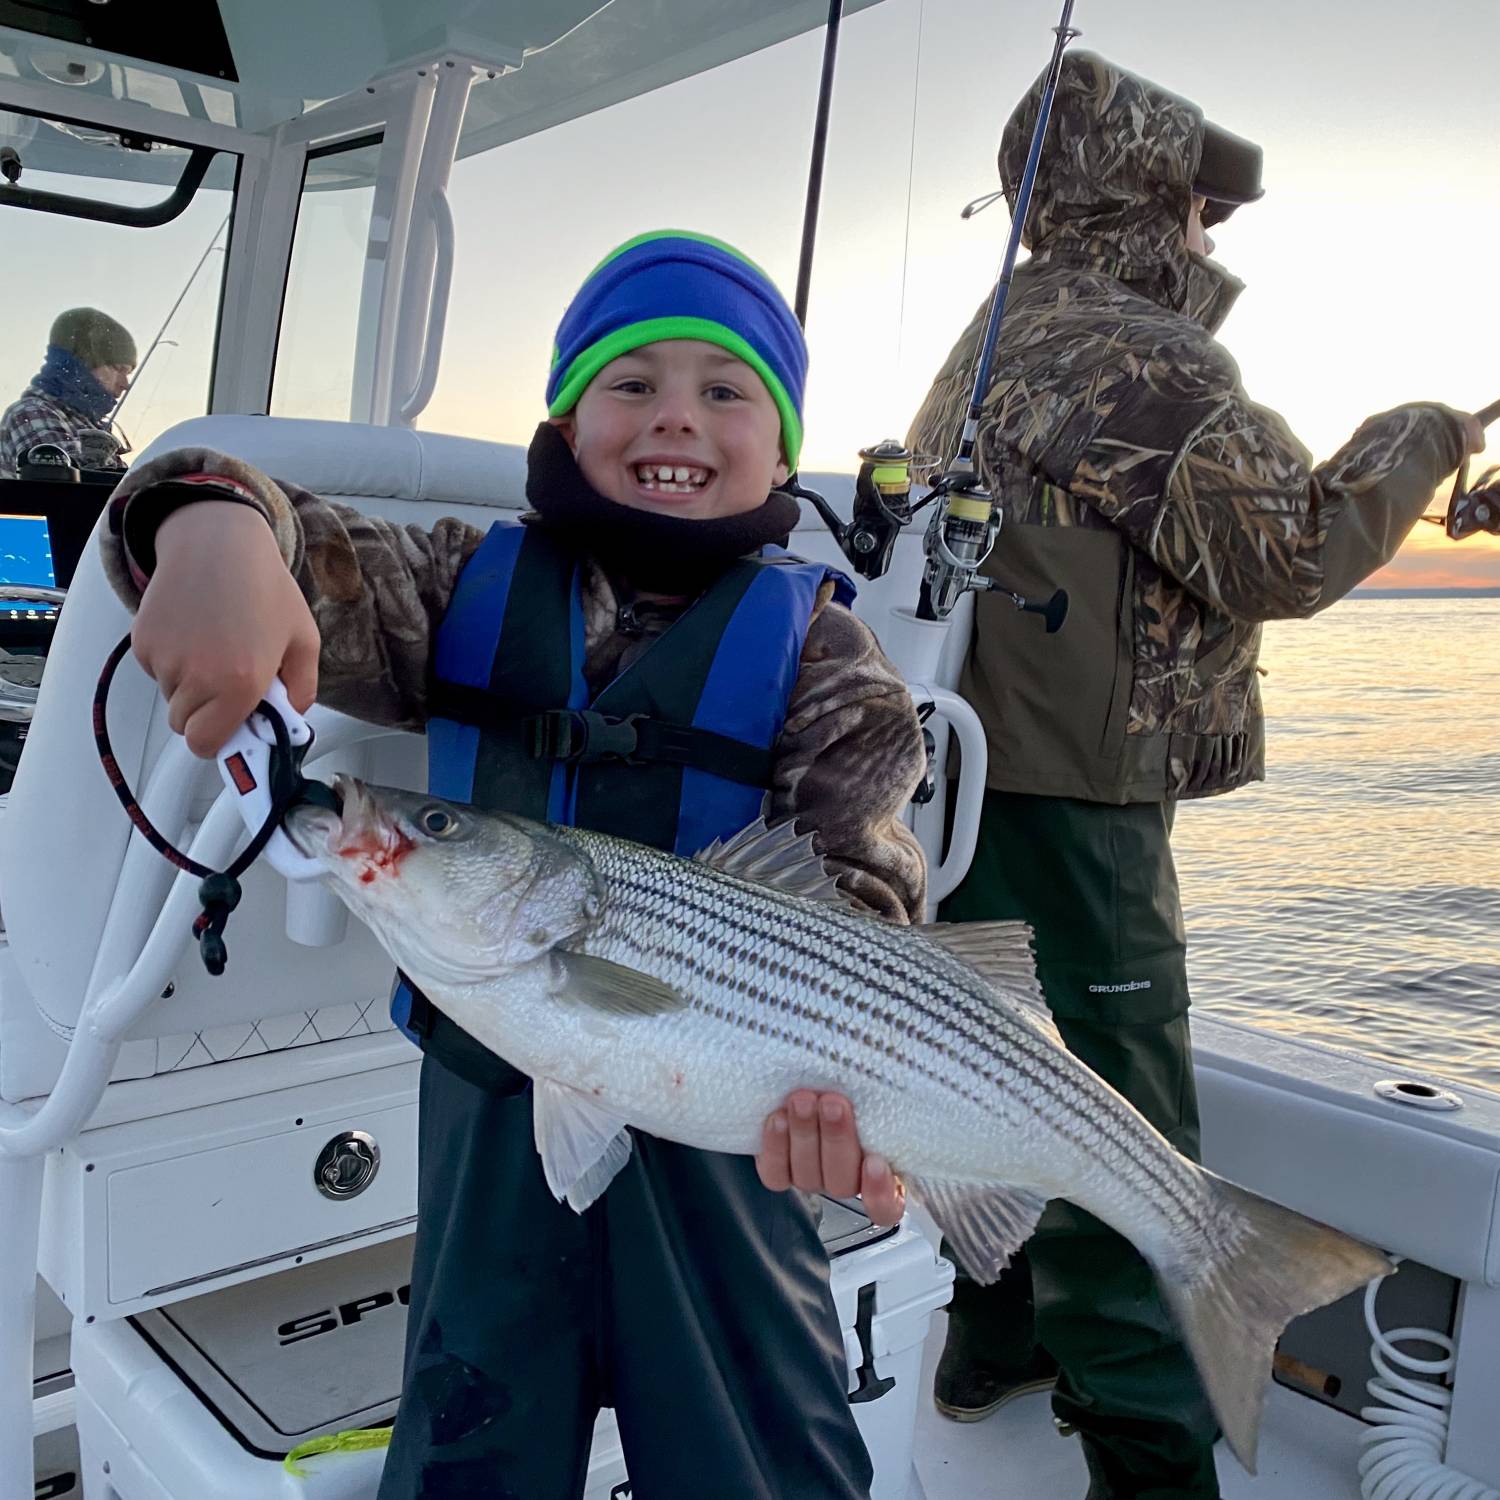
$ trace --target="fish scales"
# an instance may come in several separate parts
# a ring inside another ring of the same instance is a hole
[[[615,953],[622,957],[639,957],[645,954],[648,964],[659,957],[669,957],[681,947],[684,936],[691,936],[691,923],[687,935],[672,933],[664,940],[646,945],[636,921],[642,913],[635,909],[630,909],[621,916],[618,926],[624,936],[624,941]],[[1075,1105],[1081,1103],[1076,1092],[1068,1088],[1068,1076],[1050,1077],[1031,1072],[1029,1079],[1037,1088],[1037,1097],[1044,1105],[1056,1095],[1060,1103],[1073,1093]],[[1039,1037],[1032,1026],[1021,1024],[1008,1026],[1007,1031],[1027,1050],[1039,1058],[1051,1045],[1043,1038]],[[934,986],[918,986],[918,990],[924,990],[940,1001],[957,1002],[961,1004],[970,998],[966,990],[949,987],[943,993]],[[852,922],[862,938],[883,936],[884,931],[865,918],[853,918]],[[804,951],[804,957],[812,962],[839,962],[836,950]],[[837,1008],[824,1018],[835,1029],[846,1034],[849,1029],[839,1023],[840,1010],[847,1004],[846,997],[839,995]],[[712,980],[712,974],[698,969],[690,961],[682,962],[682,956],[678,953],[678,960],[694,980]],[[961,1067],[973,1061],[949,1046],[944,1049],[944,1062],[953,1062]],[[1003,1085],[1009,1081],[1002,1073],[980,1073],[977,1078],[993,1085]],[[792,969],[782,963],[771,966],[773,980],[783,980],[793,974]],[[977,1088],[967,1088],[964,1094],[976,1103],[994,1103]],[[766,923],[752,914],[747,923],[747,931],[764,933],[766,929]],[[678,908],[651,913],[669,921],[669,926],[677,927]],[[805,1017],[805,1011],[793,998],[781,1002],[781,1008],[789,1008],[801,1017]],[[896,998],[898,1002],[887,1011],[895,1025],[900,1026],[900,1010],[901,998]],[[610,951],[606,936],[609,925],[606,918],[606,925],[600,935],[600,951]],[[983,1002],[983,1014],[993,1020],[995,1016],[993,1001]],[[719,903],[715,914],[723,921],[729,908],[726,903]],[[969,1010],[970,1026],[978,1026],[979,1010]],[[996,1050],[992,1054],[993,1062],[1011,1061]],[[691,898],[679,889],[679,900],[691,906]],[[943,1076],[937,1068],[927,1068],[926,1072],[931,1077]],[[751,901],[759,899],[751,887],[747,891]],[[1124,1160],[1128,1167],[1133,1166],[1135,1158],[1126,1156]],[[929,1016],[940,1024],[944,1018],[929,1012]],[[858,983],[859,975],[849,974],[849,979]],[[1063,1121],[1058,1121],[1059,1129],[1068,1130]],[[911,974],[908,964],[901,977]],[[1069,1133],[1076,1140],[1082,1139],[1078,1133]],[[885,1052],[895,1056],[894,1050],[886,1047]],[[952,1069],[948,1070],[947,1077],[955,1077]],[[790,942],[783,933],[783,944]],[[1049,1085],[1059,1085],[1056,1091]],[[678,978],[686,978],[679,971]],[[693,994],[699,993],[694,986]],[[726,987],[732,987],[726,980]]]
[[[716,1016],[753,1026],[762,1008],[791,1019],[789,1036],[824,1055],[839,1056],[816,1042],[819,1030],[959,1090],[965,1099],[1012,1124],[1020,1111],[1039,1117],[1070,1145],[1085,1150],[1100,1134],[1114,1147],[1105,1160],[1126,1191],[1162,1193],[1176,1223],[1213,1233],[1204,1195],[1189,1175],[1142,1148],[1139,1115],[1112,1095],[1101,1096],[1055,1065],[1056,1048],[1032,1023],[1010,1016],[974,983],[974,974],[936,948],[930,976],[915,970],[896,928],[859,914],[805,911],[797,900],[704,866],[689,867],[651,850],[642,861],[620,859],[615,842],[578,830],[568,832],[604,874],[609,892],[604,918],[586,946],[590,952],[655,973],[680,987],[696,1007],[708,990],[737,995],[757,1009],[736,1015],[733,1005],[716,1007]],[[890,1034],[883,1038],[855,1029],[849,1011],[864,1011]],[[879,1075],[842,1053],[864,1076],[895,1084],[890,1074]],[[1028,1091],[1014,1100],[1008,1086],[1019,1083]],[[909,1049],[926,1047],[925,1065]],[[847,937],[847,948],[832,939],[834,932]]]

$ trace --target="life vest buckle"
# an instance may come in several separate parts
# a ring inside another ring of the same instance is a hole
[[[571,763],[616,758],[628,760],[639,750],[638,722],[646,716],[638,713],[619,718],[592,710],[554,709],[529,717],[522,723],[529,753],[536,758],[559,760]]]

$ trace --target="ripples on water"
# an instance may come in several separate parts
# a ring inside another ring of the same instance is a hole
[[[1348,599],[1312,621],[1272,623],[1265,632],[1262,688],[1267,714],[1267,781],[1221,798],[1182,805],[1173,837],[1188,927],[1190,975],[1195,1004],[1208,1011],[1360,1050],[1392,1062],[1500,1089],[1500,597],[1437,599]]]

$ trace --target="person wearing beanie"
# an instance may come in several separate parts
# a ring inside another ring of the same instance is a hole
[[[136,344],[127,329],[115,319],[97,309],[82,307],[62,312],[52,324],[43,366],[20,397],[0,417],[0,473],[14,474],[32,448],[45,443],[60,447],[79,469],[123,469],[129,445],[109,419],[124,392],[137,362]]]
[[[772,281],[734,248],[702,235],[659,231],[622,244],[589,274],[559,323],[542,421],[529,448],[526,517],[482,531],[451,518],[426,531],[360,515],[207,449],[170,451],[133,470],[113,497],[102,539],[106,572],[135,617],[134,652],[168,697],[170,721],[199,755],[212,755],[280,673],[297,707],[320,701],[377,724],[427,730],[431,789],[440,795],[691,853],[753,822],[769,795],[769,817],[814,831],[845,892],[887,921],[920,921],[926,896],[923,854],[900,815],[926,768],[921,732],[904,683],[851,611],[848,579],[782,551],[799,511],[782,484],[800,452],[806,352],[799,326]],[[847,1403],[847,1360],[813,1213],[798,1189],[863,1196],[873,1219],[895,1223],[904,1194],[888,1163],[862,1152],[848,1099],[801,1090],[769,1114],[759,1158],[696,1151],[634,1132],[629,1162],[582,1216],[548,1192],[534,1144],[530,1083],[401,982],[392,1014],[422,1049],[418,1209],[403,1391],[380,1491],[381,1500],[464,1495],[579,1496],[597,1409],[613,1405],[637,1494],[868,1500],[872,1467]],[[631,721],[638,741],[630,760],[591,752],[586,736]]]
[[[1370,417],[1331,460],[1318,466],[1279,416],[1246,396],[1233,359],[1213,337],[1241,287],[1214,259],[1206,228],[1262,196],[1260,148],[1205,120],[1199,107],[1086,51],[1065,57],[1028,219],[1029,260],[1014,277],[979,429],[976,462],[1005,519],[985,573],[1028,593],[1069,592],[1070,616],[1054,636],[983,593],[959,687],[984,722],[990,752],[979,844],[968,877],[941,908],[944,921],[1023,919],[1033,926],[1042,989],[1066,1044],[1189,1156],[1198,1157],[1199,1123],[1190,1045],[1184,926],[1169,838],[1178,801],[1227,793],[1264,776],[1263,721],[1256,673],[1262,621],[1313,615],[1390,559],[1446,474],[1483,441],[1475,418],[1428,401]],[[1215,1420],[1145,1262],[1126,1241],[1071,1205],[1055,1202],[1000,1282],[986,1288],[959,1277],[933,1393],[940,1412],[961,1421],[981,1420],[1017,1394],[1054,1385],[1053,1414],[1081,1437],[1095,1500],[1216,1500]],[[922,453],[951,456],[967,405],[988,299],[939,372],[907,438]],[[1006,192],[1020,181],[1042,93],[1038,80],[1006,123],[999,158]]]

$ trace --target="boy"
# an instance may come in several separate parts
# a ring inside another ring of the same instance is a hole
[[[920,850],[898,818],[924,767],[920,731],[902,682],[849,610],[846,579],[774,553],[798,517],[796,501],[776,490],[797,462],[806,353],[799,326],[769,278],[730,247],[701,236],[661,232],[629,241],[593,271],[562,319],[548,390],[549,415],[529,450],[528,524],[481,531],[447,518],[429,532],[362,517],[203,449],[168,453],[130,474],[112,503],[106,562],[120,595],[138,608],[134,651],[168,697],[170,721],[198,754],[212,755],[279,671],[299,708],[314,698],[377,723],[428,728],[433,791],[483,805],[598,828],[687,853],[752,821],[768,788],[772,815],[815,828],[846,890],[889,920],[919,920],[926,882]],[[871,1470],[845,1399],[847,1367],[809,1206],[785,1187],[863,1194],[873,1217],[896,1221],[901,1187],[883,1160],[862,1157],[848,1100],[801,1090],[769,1117],[758,1163],[637,1136],[630,1165],[582,1217],[547,1193],[532,1139],[529,1081],[462,1033],[421,996],[406,996],[397,1015],[422,1044],[419,1207],[403,1396],[381,1490],[382,1500],[466,1495],[558,1500],[580,1494],[597,1407],[614,1405],[637,1494],[753,1500],[862,1500]]]

